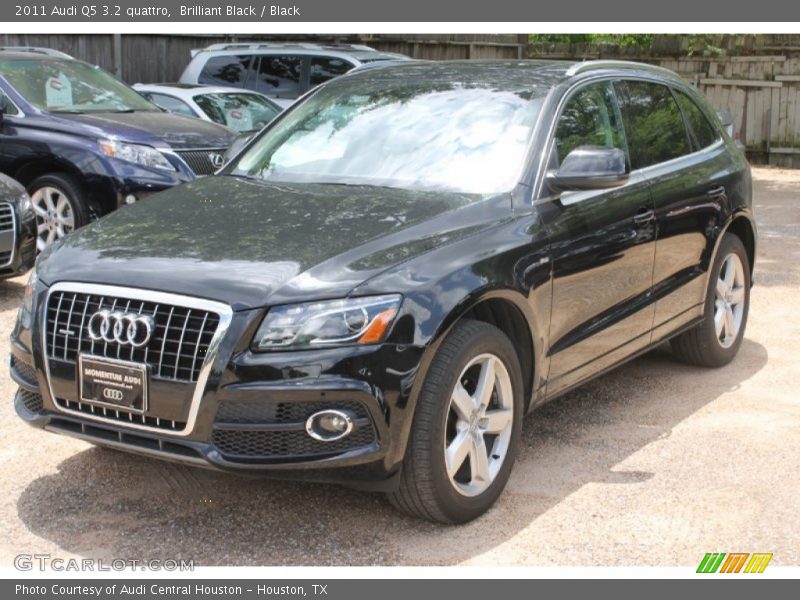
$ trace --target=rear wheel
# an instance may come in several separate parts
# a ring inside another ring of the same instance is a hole
[[[491,507],[505,486],[518,450],[523,412],[523,386],[520,365],[513,344],[498,328],[482,322],[466,320],[457,325],[444,341],[434,358],[420,393],[398,491],[389,496],[393,504],[410,515],[438,522],[461,523],[478,517]]]
[[[28,190],[36,213],[37,229],[37,251],[40,252],[60,238],[89,222],[88,209],[88,204],[85,193],[77,181],[69,175],[57,174],[49,174],[37,178],[29,185]]]
[[[682,361],[699,366],[719,367],[729,363],[735,357],[742,342],[748,316],[750,293],[750,267],[747,253],[739,237],[729,233],[724,236],[720,244],[715,262],[710,275],[704,311],[704,321],[671,341],[674,354]]]

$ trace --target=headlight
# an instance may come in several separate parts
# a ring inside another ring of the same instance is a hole
[[[279,306],[270,308],[253,341],[253,345],[256,350],[308,349],[323,346],[373,344],[383,340],[399,308],[401,301],[401,295],[380,296],[346,299]]]
[[[176,170],[168,160],[157,150],[151,146],[125,143],[113,140],[99,140],[99,146],[102,152],[110,157],[125,161],[142,165],[147,167],[170,171]]]
[[[30,275],[24,291],[23,300],[18,313],[18,319],[22,327],[29,330],[31,326],[31,318],[36,288],[38,283],[38,272],[35,265],[30,272]]]
[[[24,191],[19,198],[18,207],[19,217],[21,222],[27,221],[35,218],[35,213],[32,201],[29,195]]]

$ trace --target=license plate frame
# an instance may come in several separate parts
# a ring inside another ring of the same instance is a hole
[[[143,415],[148,408],[149,368],[147,364],[79,353],[77,380],[78,392],[81,402]]]

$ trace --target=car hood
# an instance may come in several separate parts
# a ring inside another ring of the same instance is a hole
[[[203,148],[227,148],[235,137],[234,133],[220,125],[199,119],[163,112],[146,111],[127,113],[57,114],[47,121],[51,128],[72,132],[77,125],[87,135],[99,138],[114,137],[127,142],[140,143],[156,146],[168,146],[174,149]]]
[[[309,299],[341,296],[385,269],[488,226],[498,220],[511,218],[510,196],[485,197],[445,192],[409,191],[382,187],[299,183],[269,183],[227,176],[214,176],[179,186],[124,208],[68,236],[53,249],[45,252],[40,261],[39,274],[43,282],[72,281],[109,284],[172,292],[227,302],[236,310]]]

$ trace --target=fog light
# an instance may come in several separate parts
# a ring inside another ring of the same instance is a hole
[[[307,419],[305,428],[307,433],[313,438],[319,441],[328,442],[339,440],[350,434],[353,428],[353,421],[349,413],[337,410],[327,409],[313,414]]]
[[[132,194],[127,194],[124,199],[125,203],[129,205],[133,204],[137,201],[137,197],[136,196]]]

